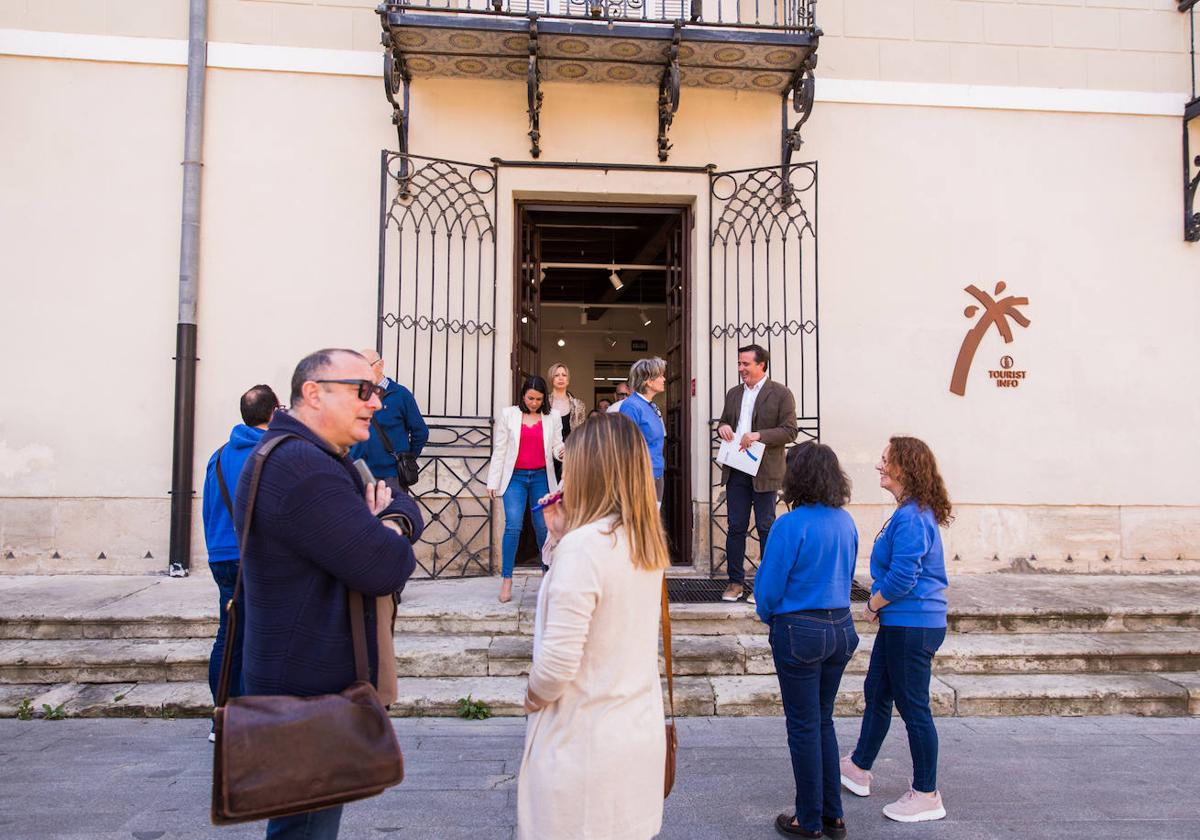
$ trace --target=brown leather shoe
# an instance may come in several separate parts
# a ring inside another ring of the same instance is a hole
[[[741,600],[744,594],[744,584],[731,582],[726,588],[721,597],[721,600],[727,602],[735,602]]]

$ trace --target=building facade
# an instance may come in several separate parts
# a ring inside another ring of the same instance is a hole
[[[851,476],[864,556],[890,508],[872,470],[890,434],[917,434],[937,453],[958,515],[945,536],[951,571],[1179,572],[1200,570],[1200,447],[1197,443],[1200,245],[1185,241],[1180,204],[1197,166],[1180,152],[1195,91],[1190,19],[1175,1],[1036,2],[824,0],[751,9],[746,2],[679,6],[542,6],[535,21],[522,9],[383,9],[361,1],[212,0],[209,8],[199,273],[195,477],[236,420],[239,393],[262,381],[284,394],[294,362],[316,347],[380,345],[396,378],[413,389],[436,430],[417,490],[435,523],[422,550],[427,570],[440,574],[487,572],[498,519],[481,500],[492,416],[514,399],[516,377],[564,360],[585,403],[606,395],[626,362],[649,353],[668,358],[669,518],[679,563],[720,574],[723,501],[713,473],[713,426],[741,344],[757,341],[773,351],[771,374],[795,391],[802,434],[831,444]],[[165,570],[168,562],[187,4],[112,0],[62,9],[0,1],[0,154],[5,408],[0,413],[0,573]],[[204,567],[197,512],[190,564]],[[1190,150],[1200,150],[1200,120],[1191,121]]]

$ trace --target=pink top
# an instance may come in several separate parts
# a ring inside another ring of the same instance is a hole
[[[531,425],[521,424],[520,443],[514,468],[527,470],[536,469],[544,469],[546,466],[542,427],[542,422]]]

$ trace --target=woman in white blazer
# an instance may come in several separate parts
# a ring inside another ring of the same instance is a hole
[[[505,526],[502,544],[502,586],[499,600],[506,603],[511,599],[513,570],[526,510],[540,498],[558,489],[553,460],[563,458],[562,422],[560,416],[549,408],[547,383],[539,376],[531,376],[522,384],[518,405],[505,408],[496,422],[493,437],[493,457],[489,468],[487,487],[490,498],[502,497],[504,508]],[[546,528],[542,511],[532,511],[532,520],[539,550],[546,541]]]
[[[518,840],[647,840],[661,831],[666,750],[663,706],[658,665],[659,618],[663,571],[670,563],[663,526],[659,517],[647,448],[636,425],[625,416],[607,414],[591,418],[571,434],[566,443],[562,502],[546,507],[547,524],[558,543],[538,596],[533,655],[525,704],[528,717],[525,750],[518,775]]]

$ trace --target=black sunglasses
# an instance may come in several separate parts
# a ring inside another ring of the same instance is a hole
[[[371,381],[362,379],[322,379],[313,381],[320,384],[345,384],[357,386],[357,395],[358,399],[365,402],[370,400],[372,395],[382,398],[385,393],[385,389]]]

